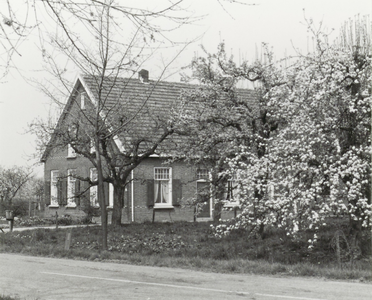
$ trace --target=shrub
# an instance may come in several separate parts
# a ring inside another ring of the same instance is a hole
[[[81,205],[83,212],[87,215],[80,221],[84,224],[91,224],[92,222],[93,217],[98,217],[101,215],[101,211],[99,207],[96,207],[92,206],[89,199],[83,195],[80,200]]]
[[[63,215],[63,216],[58,218],[58,224],[61,225],[68,226],[66,225],[71,225],[73,224],[73,220],[70,215]],[[55,219],[54,222],[55,224]]]
[[[17,220],[16,220],[15,224],[18,226],[27,227],[40,226],[47,225],[51,225],[52,223],[51,221],[47,219],[43,219],[39,217],[35,216],[36,217],[25,218],[21,218]]]
[[[4,216],[5,216],[5,211],[8,210],[12,210],[14,214],[15,217],[20,217],[27,216],[29,207],[28,201],[22,200],[16,200],[10,203],[8,202],[0,202],[0,214]]]

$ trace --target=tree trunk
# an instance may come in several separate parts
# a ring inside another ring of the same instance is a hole
[[[350,250],[351,260],[355,257],[357,257],[361,251],[361,246],[360,248],[362,233],[362,225],[360,221],[355,221],[350,217],[349,222],[350,226],[349,224],[350,231],[349,229]]]
[[[107,250],[107,214],[105,196],[104,190],[103,173],[101,157],[98,150],[97,152],[96,150],[97,169],[98,177],[98,198],[101,210],[101,218],[102,240],[102,250]],[[97,136],[96,139],[96,149],[99,149],[99,141]]]
[[[115,225],[121,225],[122,214],[123,202],[124,198],[125,186],[117,184],[115,185],[114,186],[114,199],[112,217],[112,224]]]

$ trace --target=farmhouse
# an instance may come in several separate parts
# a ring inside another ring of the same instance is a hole
[[[45,218],[56,214],[77,217],[84,217],[87,207],[98,207],[98,196],[95,139],[98,131],[101,143],[99,151],[102,155],[105,184],[103,189],[109,213],[109,219],[115,200],[121,205],[121,222],[168,221],[182,220],[187,221],[213,220],[214,201],[211,197],[207,197],[200,191],[209,189],[208,170],[200,166],[187,164],[181,160],[168,162],[177,152],[184,142],[183,138],[172,131],[173,113],[180,109],[180,97],[183,92],[197,87],[190,84],[149,80],[149,72],[141,69],[138,78],[101,78],[88,75],[78,76],[71,93],[41,160],[44,164],[45,188]],[[194,207],[184,205],[187,201],[200,196],[205,204],[196,216]],[[125,185],[119,184],[121,176],[126,176]],[[253,99],[253,92],[247,89],[247,97]],[[122,187],[122,192],[115,190],[117,186]],[[225,217],[229,217],[230,212],[225,212]]]

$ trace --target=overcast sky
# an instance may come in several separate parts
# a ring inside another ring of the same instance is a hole
[[[255,5],[246,5],[232,4],[227,1],[219,0],[185,0],[189,10],[194,11],[196,15],[205,15],[205,18],[193,26],[181,29],[174,33],[176,38],[189,41],[198,36],[199,40],[188,47],[186,51],[181,54],[172,69],[173,75],[166,80],[178,81],[180,67],[188,64],[195,53],[202,54],[200,43],[210,52],[215,52],[219,43],[224,40],[228,51],[233,53],[238,63],[244,59],[252,61],[260,54],[261,43],[265,42],[272,46],[274,51],[278,57],[293,53],[293,47],[299,48],[304,51],[310,46],[304,16],[313,19],[316,24],[323,21],[323,28],[329,31],[335,28],[335,36],[343,22],[358,15],[362,16],[371,14],[371,0],[346,1],[342,0],[265,0],[239,1]],[[9,167],[13,165],[29,165],[35,162],[28,160],[34,151],[35,137],[26,133],[28,123],[38,117],[47,118],[52,102],[35,87],[29,84],[24,78],[39,78],[46,75],[39,71],[41,63],[41,55],[31,38],[22,44],[19,50],[22,56],[16,57],[15,62],[20,71],[13,71],[4,79],[0,82],[0,166]],[[162,58],[158,58],[158,63],[153,62],[143,66],[150,71],[150,77],[157,75],[160,69]],[[37,176],[42,176],[42,167],[36,169]],[[10,1],[16,5],[22,5],[22,0]],[[3,9],[0,5],[0,12],[5,14]]]

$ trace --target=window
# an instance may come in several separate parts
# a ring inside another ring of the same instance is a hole
[[[59,172],[58,170],[54,170],[52,171],[51,172],[51,184],[50,189],[51,187],[50,195],[51,197],[50,206],[58,206],[58,188],[59,176]]]
[[[68,144],[68,151],[67,156],[68,158],[72,158],[76,157],[76,153],[72,146],[70,145],[72,144]]]
[[[210,174],[207,169],[197,169],[196,176],[197,179],[196,184],[196,193],[197,197],[196,212],[197,218],[200,219],[210,220],[212,217],[212,210],[211,187],[209,182]]]
[[[97,207],[99,206],[98,197],[98,186],[96,185],[90,187],[90,204],[95,207]],[[98,180],[98,176],[97,169],[95,168],[91,168],[90,171],[90,180],[92,181],[96,181]]]
[[[155,168],[154,171],[154,194],[155,206],[163,206],[172,205],[172,169],[170,168]]]
[[[80,94],[81,106],[82,111],[84,108],[85,110],[85,93],[84,92]]]
[[[68,170],[67,189],[67,206],[70,207],[76,207],[75,197],[76,191],[76,178],[74,177],[76,174],[76,169],[70,169]]]
[[[197,180],[207,180],[209,177],[209,173],[207,169],[197,169],[197,173],[196,176]]]
[[[224,200],[226,201],[225,206],[237,206],[239,205],[239,201],[237,199],[238,189],[238,185],[236,177],[236,174],[235,174],[228,179],[226,187],[226,190],[224,194]]]
[[[113,207],[114,201],[114,185],[111,183],[109,183],[109,206],[110,208]]]

